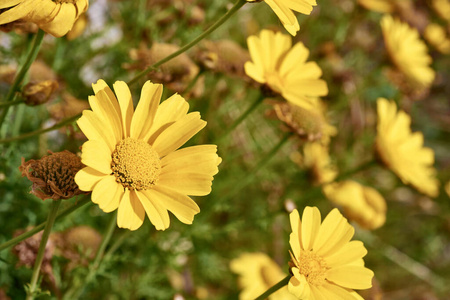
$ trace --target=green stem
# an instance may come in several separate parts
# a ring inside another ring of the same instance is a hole
[[[115,228],[117,223],[117,209],[112,215],[109,222],[101,243],[97,251],[93,262],[89,268],[89,272],[82,286],[72,290],[64,296],[67,299],[79,299],[83,293],[85,289],[89,284],[95,277],[105,252],[106,247],[110,241]],[[71,292],[75,294],[71,295]]]
[[[8,94],[3,102],[10,102],[13,98],[18,88],[22,82],[24,77],[28,71],[31,65],[36,58],[40,48],[45,32],[41,30],[39,30],[34,39],[32,47],[22,67],[16,76],[12,85],[9,90]],[[0,116],[0,129],[6,116],[9,108],[7,105],[2,112]]]
[[[263,94],[261,94],[251,105],[239,118],[235,120],[231,126],[227,129],[225,133],[224,132],[218,140],[219,141],[223,140],[226,136],[227,136],[241,123],[246,119],[248,115],[252,113],[263,101],[265,98]]]
[[[73,122],[81,116],[81,114],[78,114],[72,117],[68,118],[67,118],[56,124],[48,128],[42,129],[37,130],[23,134],[19,136],[12,137],[10,138],[0,139],[0,144],[3,143],[7,143],[32,137],[40,134],[58,129]]]
[[[29,288],[27,292],[27,300],[35,299],[34,298],[36,291],[37,282],[39,277],[40,271],[45,252],[46,245],[52,229],[54,223],[56,219],[58,209],[61,203],[61,200],[55,200],[57,201],[52,201],[50,211],[47,220],[46,224],[40,243],[33,270],[31,281]]]
[[[131,85],[137,82],[140,78],[144,76],[148,73],[170,60],[187,51],[214,31],[219,27],[240,9],[246,2],[246,0],[237,0],[233,7],[224,15],[200,35],[189,43],[184,46],[177,51],[168,56],[152,65],[139,73],[127,83]]]
[[[0,245],[0,251],[1,251],[15,245],[24,240],[32,236],[42,230],[46,226],[47,222],[43,222],[29,231],[22,234]],[[81,207],[90,202],[90,199],[91,198],[87,197],[73,204],[72,204],[58,213],[56,217],[56,221],[57,220],[64,217],[68,215],[77,209]]]
[[[265,167],[269,162],[286,143],[289,139],[292,134],[289,132],[280,140],[264,158],[260,160],[256,166],[250,171],[246,177],[238,182],[232,192],[228,194],[226,198],[227,200],[234,196],[238,193],[246,186],[252,182],[256,177],[259,170]]]
[[[5,107],[17,105],[26,102],[22,99],[18,99],[20,100],[16,100],[7,102],[0,103],[0,108],[4,108]]]
[[[265,292],[255,299],[256,300],[262,300],[266,299],[272,294],[277,291],[281,288],[287,285],[291,277],[291,275],[288,275],[276,284],[270,288]]]

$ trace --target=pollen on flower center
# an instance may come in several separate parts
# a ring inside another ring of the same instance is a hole
[[[150,189],[158,180],[161,170],[161,165],[159,155],[149,144],[144,141],[131,138],[126,138],[116,145],[116,148],[112,154],[112,158],[111,169],[116,177],[116,181],[131,190],[143,190]]]
[[[299,259],[294,261],[295,265],[299,269],[299,273],[305,276],[308,283],[316,286],[320,286],[324,284],[326,277],[326,273],[329,268],[324,259],[320,256],[313,252],[309,251],[302,251]]]

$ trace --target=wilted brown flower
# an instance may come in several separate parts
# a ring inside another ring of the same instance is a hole
[[[43,200],[50,198],[54,200],[65,199],[84,193],[84,192],[80,190],[74,180],[75,174],[84,166],[78,156],[66,150],[65,151],[53,153],[54,152],[49,151],[49,155],[45,156],[38,160],[30,160],[26,162],[24,158],[22,158],[22,163],[19,169],[22,172],[22,176],[26,176],[33,183],[31,193]]]
[[[25,104],[32,106],[40,105],[51,100],[55,96],[55,92],[59,86],[57,80],[44,80],[46,81],[35,82],[31,82],[26,85],[23,89],[22,94],[25,100]]]
[[[148,74],[148,78],[155,83],[160,83],[165,85],[177,92],[182,92],[196,76],[198,74],[199,70],[198,66],[192,61],[186,53],[184,53],[161,65],[158,71],[153,71]],[[124,66],[127,68],[133,70],[137,69],[142,70],[148,67],[169,55],[179,50],[179,47],[175,45],[162,43],[153,43],[152,47],[149,49],[144,45],[142,43],[139,49],[132,49],[130,52],[130,58],[137,62]]]
[[[245,62],[250,60],[249,52],[232,40],[225,40],[211,41],[205,40],[200,46],[195,58],[205,67],[214,71],[247,79],[249,78],[245,75],[244,66]]]
[[[328,144],[330,140],[330,136],[334,136],[337,132],[336,128],[328,123],[323,113],[321,106],[320,99],[316,98],[317,101],[313,101],[317,104],[314,109],[307,109],[288,102],[275,102],[273,106],[275,112],[278,118],[286,124],[290,130],[296,134],[301,138],[310,141],[320,141],[324,144]]]

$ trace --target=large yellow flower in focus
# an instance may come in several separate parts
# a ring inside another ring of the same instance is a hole
[[[259,36],[250,36],[247,40],[249,50],[252,61],[246,62],[244,67],[247,75],[256,81],[262,84],[266,84],[275,92],[279,93],[288,101],[307,109],[313,109],[316,103],[310,98],[315,97],[324,96],[328,94],[328,90],[326,82],[320,79],[322,71],[318,65],[314,62],[306,62],[309,55],[309,50],[300,42],[296,44],[292,47],[291,37],[282,33],[278,33],[268,30],[262,30]]]
[[[403,111],[397,111],[396,103],[380,97],[377,101],[378,122],[377,126],[376,149],[379,156],[385,165],[393,171],[406,184],[410,184],[423,193],[432,197],[436,197],[439,191],[438,188],[439,182],[435,177],[436,171],[432,166],[434,162],[434,153],[432,149],[423,147],[424,138],[422,132],[416,132],[412,133],[410,128],[411,118]]]
[[[358,241],[350,241],[354,234],[354,229],[337,209],[333,209],[321,224],[321,214],[317,207],[305,207],[301,221],[298,211],[294,210],[290,215],[290,221],[292,229],[290,236],[290,244],[292,251],[291,271],[293,275],[290,280],[288,286],[289,291],[300,299],[363,299],[352,289],[369,289],[372,285],[373,272],[365,267],[363,259],[367,252],[362,242]]]
[[[238,258],[232,260],[230,264],[230,269],[235,273],[239,275],[238,281],[241,288],[243,289],[239,296],[239,300],[250,300],[254,299],[286,277],[286,275],[274,261],[264,253],[244,253]],[[287,287],[283,287],[274,293],[268,298],[271,300],[291,300],[296,299],[293,295],[289,293]]]
[[[216,152],[218,148],[214,145],[201,145],[178,149],[206,125],[198,112],[187,113],[190,105],[177,93],[159,105],[162,92],[162,85],[147,81],[142,88],[140,99],[135,111],[130,91],[126,83],[118,81],[113,85],[115,94],[102,79],[92,86],[96,96],[90,96],[89,100],[92,111],[86,109],[77,124],[89,140],[82,145],[82,161],[87,167],[76,173],[75,180],[82,191],[92,191],[92,201],[107,213],[118,209],[117,225],[134,231],[142,225],[146,214],[157,229],[162,230],[168,228],[170,223],[168,211],[172,212],[182,223],[191,224],[195,215],[200,211],[196,203],[187,195],[202,196],[210,193],[213,177],[218,171],[217,167],[221,161]]]
[[[394,20],[391,15],[385,15],[381,21],[381,25],[386,48],[392,60],[399,70],[410,80],[412,84],[416,84],[420,87],[429,87],[435,78],[435,72],[430,66],[432,60],[428,53],[425,43],[419,38],[419,34],[416,29],[409,27],[409,25],[398,20]]]
[[[300,29],[300,27],[297,18],[293,12],[296,11],[306,15],[310,15],[314,6],[318,5],[317,4],[316,0],[263,0],[275,13],[282,23],[285,28],[291,35],[295,36]],[[258,2],[261,0],[247,0],[247,2]]]
[[[75,22],[88,8],[88,0],[61,0],[57,1],[47,0],[0,0],[0,9],[8,9],[0,14],[0,25],[13,22],[20,19],[26,21],[36,23],[38,27],[56,37],[61,37],[71,30]]]

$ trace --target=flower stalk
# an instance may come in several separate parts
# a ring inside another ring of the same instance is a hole
[[[213,32],[224,23],[242,7],[248,1],[244,0],[237,0],[231,9],[205,31],[200,35],[189,43],[184,46],[177,51],[168,56],[152,65],[147,68],[139,73],[126,84],[132,85],[138,81],[141,78],[153,70],[157,68],[168,61],[176,57],[185,52],[197,44],[202,40]]]
[[[291,277],[291,275],[288,275],[276,284],[270,288],[265,292],[255,299],[256,300],[262,300],[266,299],[272,294],[277,291],[281,288],[287,285]]]
[[[55,200],[57,201],[52,201],[49,214],[47,220],[40,244],[33,270],[31,281],[29,286],[29,290],[27,292],[27,300],[33,300],[37,289],[37,283],[39,276],[41,266],[44,256],[46,245],[51,232],[52,228],[57,216],[57,212],[59,207],[61,203],[61,200]]]

